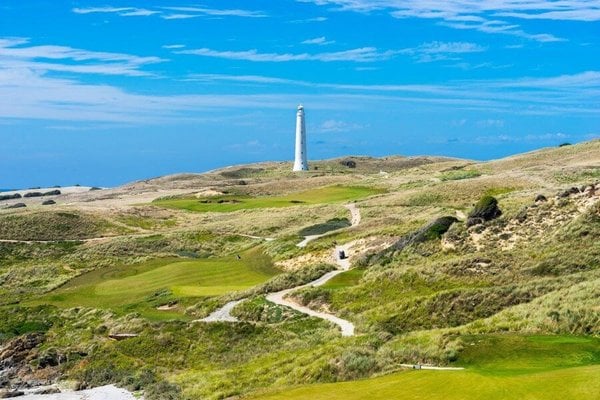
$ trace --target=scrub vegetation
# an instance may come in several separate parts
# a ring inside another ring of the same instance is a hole
[[[542,399],[593,398],[600,390],[600,184],[594,172],[600,162],[600,140],[548,149],[486,163],[442,158],[348,158],[313,163],[310,172],[292,175],[290,163],[264,163],[201,174],[179,175],[138,182],[112,191],[89,192],[65,205],[58,200],[51,210],[38,206],[0,211],[0,351],[11,363],[5,385],[72,379],[80,388],[112,383],[143,392],[146,399],[304,398],[327,399]],[[267,294],[303,285],[335,270],[334,248],[346,244],[351,268],[318,287],[304,287],[291,292],[288,299],[318,311],[330,313],[354,323],[356,336],[341,337],[338,326],[268,301]],[[238,322],[201,322],[203,318],[233,300],[240,301],[231,312]],[[349,227],[351,216],[344,206],[352,201],[361,212],[361,224]],[[405,365],[429,365],[465,368],[451,371],[418,370]],[[330,232],[301,248],[297,246],[303,236]]]

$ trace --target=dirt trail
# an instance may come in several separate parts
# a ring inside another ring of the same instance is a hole
[[[354,336],[355,326],[350,322],[328,313],[313,310],[307,307],[300,305],[293,301],[284,298],[289,294],[299,289],[314,286],[322,286],[334,277],[350,269],[350,261],[347,256],[350,252],[353,243],[348,243],[336,246],[332,256],[339,268],[339,269],[329,272],[317,279],[306,284],[276,292],[267,295],[266,299],[274,303],[291,308],[302,313],[329,321],[339,326],[341,329],[342,336]],[[244,299],[230,302],[215,311],[207,317],[196,321],[197,322],[234,322],[238,319],[230,315],[230,311]],[[356,226],[360,224],[361,218],[360,210],[352,203],[344,206],[351,212],[351,226]],[[325,235],[314,235],[311,240],[312,240]],[[342,252],[345,254],[344,258],[339,257]]]
[[[349,321],[340,318],[328,313],[316,311],[285,298],[289,294],[297,290],[302,288],[314,286],[318,287],[323,285],[334,277],[346,271],[350,268],[350,263],[348,258],[341,259],[339,255],[341,250],[348,254],[351,246],[347,244],[336,247],[333,254],[340,269],[329,272],[316,280],[306,284],[292,288],[269,294],[266,296],[267,300],[280,305],[289,307],[295,310],[308,315],[326,320],[338,325],[341,329],[342,336],[354,336],[355,326]]]
[[[205,318],[196,321],[203,322],[237,322],[238,320],[237,318],[231,315],[231,312],[235,306],[242,302],[244,300],[238,300],[229,302],[222,307],[218,309]]]

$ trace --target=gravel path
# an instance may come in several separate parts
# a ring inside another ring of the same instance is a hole
[[[244,300],[238,300],[229,302],[222,307],[218,309],[205,318],[196,321],[207,322],[237,322],[238,320],[237,318],[231,315],[231,312],[235,306],[242,302]]]
[[[346,244],[336,246],[333,252],[333,257],[339,269],[329,272],[315,280],[306,284],[276,292],[268,294],[265,298],[270,302],[291,308],[302,313],[329,321],[339,326],[341,329],[342,336],[353,336],[355,328],[352,323],[328,313],[316,311],[285,298],[289,294],[299,289],[313,286],[317,287],[323,285],[336,276],[350,269],[350,260],[346,257],[342,259],[339,255],[342,250],[348,256],[350,249],[350,245]],[[235,322],[239,320],[230,314],[233,308],[243,300],[236,300],[228,303],[215,311],[207,317],[203,319],[197,320],[194,322]],[[351,227],[359,225],[361,221],[361,216],[360,211],[353,202],[344,206],[351,212]],[[325,235],[307,236],[304,241],[297,246],[304,247],[309,241]]]
[[[18,399],[27,400],[106,400],[143,400],[143,398],[136,397],[131,393],[124,389],[120,389],[113,385],[104,386],[81,391],[66,391],[59,393],[42,395],[28,394],[18,397]]]
[[[296,287],[269,294],[266,297],[267,300],[280,305],[289,307],[295,310],[308,315],[326,320],[338,325],[341,329],[342,336],[354,336],[355,326],[349,321],[340,318],[328,313],[316,311],[285,298],[290,293],[302,288],[314,286],[318,287],[323,285],[334,277],[348,270],[350,266],[348,258],[342,259],[339,258],[339,251],[343,250],[347,255],[350,248],[346,245],[335,247],[334,256],[340,269],[329,272],[316,280],[306,284]]]

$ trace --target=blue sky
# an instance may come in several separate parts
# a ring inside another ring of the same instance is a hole
[[[309,158],[318,159],[344,155],[439,154],[477,159],[489,159],[564,142],[577,142],[600,137],[600,1],[479,0],[420,1],[398,0],[115,1],[3,0],[0,4],[0,188],[79,183],[108,186],[169,173],[202,171],[225,165],[266,160],[290,160],[293,155],[295,106],[302,102],[306,108]]]

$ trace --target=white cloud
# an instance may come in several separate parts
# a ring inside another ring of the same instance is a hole
[[[167,49],[178,49],[186,47],[185,45],[181,44],[172,44],[168,45],[163,45],[162,48]]]
[[[92,7],[88,8],[74,8],[71,10],[75,13],[79,14],[102,13],[118,13],[133,10],[133,8],[129,7]]]
[[[200,7],[172,7],[160,7],[153,9],[130,7],[99,7],[73,8],[71,11],[77,14],[84,14],[105,13],[116,14],[123,17],[150,16],[158,14],[164,19],[169,20],[194,18],[204,16],[215,16],[222,17],[231,16],[235,17],[258,18],[267,17],[267,15],[261,11],[256,11],[237,9],[216,9]],[[168,10],[167,14],[164,10]]]
[[[210,57],[239,60],[258,62],[278,62],[301,61],[316,61],[329,62],[340,61],[363,62],[374,62],[389,59],[398,53],[394,51],[378,51],[378,49],[373,47],[364,47],[360,48],[336,52],[310,53],[260,53],[255,49],[243,51],[220,51],[206,48],[177,51],[174,53],[181,54],[186,54]]]
[[[336,133],[342,132],[346,132],[358,130],[365,128],[365,126],[358,124],[354,123],[350,123],[343,121],[331,119],[325,121],[319,126],[317,130],[318,132],[329,133],[335,132]]]
[[[328,18],[323,16],[318,16],[320,17],[307,18],[309,19],[293,20],[289,22],[291,23],[305,23],[320,22],[324,22],[328,20]]]
[[[481,52],[485,51],[486,48],[474,43],[464,42],[446,42],[432,41],[434,42],[425,43],[415,48],[411,48],[402,50],[399,52],[403,54],[411,55],[419,62],[429,62],[447,60],[458,60],[461,58],[456,56],[461,54]]]
[[[78,49],[65,46],[50,45],[26,46],[29,40],[22,38],[6,38],[0,40],[0,68],[25,68],[33,70],[97,74],[131,76],[148,76],[153,74],[140,69],[144,66],[165,61],[165,60],[155,56],[145,57],[120,53],[100,52]]]
[[[309,2],[323,6],[334,6],[343,11],[352,11],[366,13],[377,11],[386,11],[396,18],[415,18],[441,20],[444,25],[458,29],[472,29],[487,33],[504,34],[522,37],[531,40],[544,42],[563,40],[549,33],[532,33],[524,31],[519,24],[510,24],[507,20],[523,20],[536,19],[570,21],[600,21],[600,5],[598,1],[578,0],[545,1],[535,0],[483,0],[477,1],[467,0],[426,1],[414,0],[296,0],[302,2]]]
[[[167,20],[188,19],[200,17],[202,15],[194,14],[165,14],[160,16],[162,17],[160,18]]]
[[[175,11],[187,13],[191,13],[203,15],[214,16],[230,16],[252,18],[263,18],[268,16],[264,12],[260,11],[256,11],[237,9],[215,9],[199,7],[161,7],[164,9],[171,11]]]
[[[326,40],[326,37],[322,36],[323,37],[312,38],[314,39],[308,39],[301,42],[302,44],[317,45],[326,45],[335,43],[335,41],[331,40]]]
[[[77,14],[109,13],[114,13],[120,16],[128,17],[141,16],[149,16],[160,13],[160,11],[151,10],[147,9],[131,7],[90,7],[88,8],[73,8],[72,11]]]

